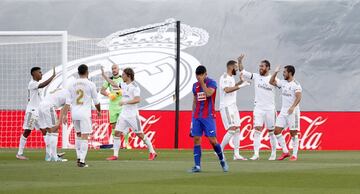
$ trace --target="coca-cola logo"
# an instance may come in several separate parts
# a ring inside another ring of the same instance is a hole
[[[319,116],[314,119],[310,118],[306,116],[301,116],[301,121],[307,123],[301,126],[307,126],[299,132],[299,149],[314,150],[319,149],[320,145],[321,145],[322,141],[323,132],[318,131],[320,126],[324,124],[328,119],[321,116]],[[241,144],[240,148],[245,148],[249,149],[253,147],[253,139],[254,133],[252,121],[252,116],[248,115],[241,118],[241,124],[242,128],[240,130],[240,142],[250,142],[245,140],[249,139],[251,143],[245,144]],[[270,148],[269,137],[268,130],[263,130],[260,136],[261,138],[261,148],[266,148],[266,149]],[[285,139],[290,149],[292,148],[291,136],[289,130],[285,130],[283,133]],[[234,146],[232,140],[231,140],[229,145],[233,148]],[[324,132],[324,129],[320,130]],[[279,146],[278,144],[278,148],[280,148]]]
[[[96,122],[91,125],[93,130],[90,136],[89,141],[90,146],[94,148],[99,148],[100,145],[107,144],[113,144],[113,139],[112,135],[109,135],[110,125],[107,121],[107,119],[103,120],[98,123]],[[141,126],[145,135],[146,135],[153,144],[155,143],[155,137],[157,129],[153,128],[152,126],[159,121],[162,117],[156,117],[155,115],[151,115],[151,116],[147,118],[140,116]],[[139,138],[130,130],[129,135],[129,145],[133,148],[147,148],[143,141]],[[75,148],[74,133],[75,130],[73,124],[70,124],[67,129],[66,138],[68,142],[69,148]]]

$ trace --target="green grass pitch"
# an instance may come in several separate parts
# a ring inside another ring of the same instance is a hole
[[[268,161],[269,152],[261,152],[262,159],[258,161],[232,161],[232,151],[226,151],[230,169],[228,173],[222,172],[216,157],[211,150],[203,151],[202,164],[202,173],[194,174],[186,172],[193,166],[192,150],[158,150],[159,157],[154,161],[147,161],[147,150],[120,150],[119,161],[108,161],[104,159],[112,154],[112,150],[89,150],[87,161],[89,168],[80,168],[76,167],[74,150],[66,150],[66,158],[70,160],[64,163],[44,162],[44,150],[25,149],[25,154],[31,159],[27,161],[20,161],[15,159],[16,149],[0,149],[0,193],[59,193],[63,194],[70,193],[111,193],[126,194],[139,193],[144,194],[148,193],[161,194],[181,194],[185,193],[194,194],[209,194],[214,193],[218,194],[257,193],[292,193],[360,193],[360,152],[352,151],[303,151],[299,153],[299,160],[295,162],[285,161]],[[247,151],[242,151],[242,155],[250,157],[253,152]]]

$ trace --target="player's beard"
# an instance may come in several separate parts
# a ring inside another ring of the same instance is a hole
[[[232,75],[236,75],[237,74],[235,69],[232,70]]]
[[[264,70],[259,70],[259,74],[262,76],[264,76],[267,72]]]

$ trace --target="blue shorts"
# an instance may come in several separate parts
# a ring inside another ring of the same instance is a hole
[[[216,128],[215,119],[213,118],[192,118],[192,123],[191,134],[192,138],[194,136],[202,136],[205,132],[205,136],[210,137],[216,137]]]

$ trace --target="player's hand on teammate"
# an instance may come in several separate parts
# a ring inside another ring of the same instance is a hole
[[[101,116],[101,111],[97,111],[97,115],[99,119]]]

